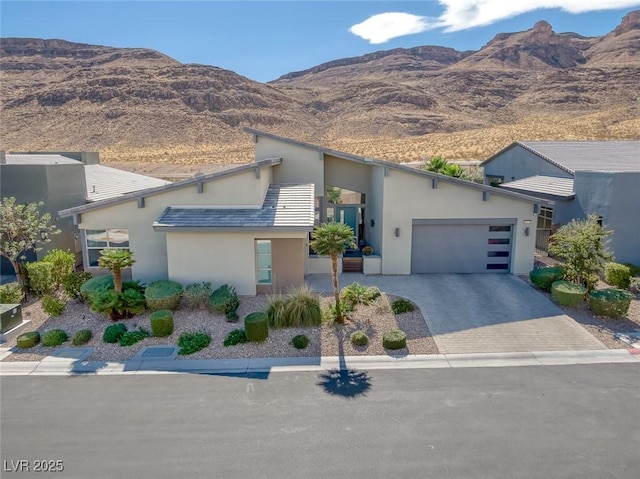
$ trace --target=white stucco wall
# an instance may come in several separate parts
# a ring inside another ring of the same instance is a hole
[[[255,243],[255,239],[298,238],[306,238],[307,232],[276,232],[260,233],[256,232],[240,233],[211,233],[167,232],[166,237],[168,264],[168,278],[185,284],[204,281],[211,282],[214,288],[226,283],[235,287],[238,294],[243,295],[256,295]]]
[[[324,196],[325,187],[324,180],[324,155],[318,151],[300,146],[291,144],[271,138],[260,136],[255,146],[256,160],[272,158],[282,158],[282,164],[274,167],[273,174],[273,179],[274,183],[313,183],[315,186],[315,196]]]
[[[262,204],[266,190],[271,178],[271,167],[262,169],[259,180],[252,169],[234,176],[223,177],[205,184],[203,194],[198,194],[196,184],[179,189],[169,190],[164,193],[146,197],[144,208],[139,208],[136,200],[125,202],[86,212],[81,215],[80,229],[99,230],[114,228],[125,228],[129,230],[130,247],[136,261],[132,268],[132,278],[147,282],[167,278],[168,272],[167,251],[165,233],[153,231],[152,224],[168,206],[192,205],[253,205],[258,206]],[[86,268],[91,271],[97,268]]]
[[[511,274],[526,274],[532,269],[534,250],[536,217],[532,203],[491,194],[487,202],[482,200],[482,190],[462,186],[440,180],[436,189],[432,188],[431,179],[406,172],[390,169],[388,177],[384,177],[384,199],[383,214],[385,219],[382,231],[382,274],[411,274],[411,257],[412,219],[439,219],[518,218],[513,237],[513,246]],[[530,236],[525,236],[523,220],[530,220]],[[395,236],[395,228],[400,228],[400,237]]]

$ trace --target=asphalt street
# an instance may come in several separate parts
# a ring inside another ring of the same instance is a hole
[[[65,478],[428,478],[640,478],[640,367],[636,364],[599,364],[589,365],[487,368],[387,370],[338,372],[287,372],[238,377],[221,375],[165,374],[140,376],[4,377],[0,380],[2,478],[54,477]],[[57,469],[61,472],[41,472],[34,469]]]

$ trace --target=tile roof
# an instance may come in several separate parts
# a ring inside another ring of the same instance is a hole
[[[87,194],[87,199],[92,202],[120,196],[124,194],[142,190],[150,188],[163,186],[171,183],[171,182],[122,170],[101,165],[85,165],[85,171]]]
[[[550,195],[555,197],[570,198],[574,196],[574,182],[573,178],[569,178],[546,176],[537,175],[510,182],[504,183],[499,187],[515,191],[525,193]]]
[[[7,165],[46,165],[69,164],[82,164],[82,163],[74,159],[57,154],[19,154],[6,154],[5,156]]]
[[[268,188],[263,204],[260,208],[183,207],[185,206],[168,207],[153,225],[155,230],[176,229],[240,228],[244,229],[261,228],[289,228],[312,229],[314,224],[314,184],[271,184]]]

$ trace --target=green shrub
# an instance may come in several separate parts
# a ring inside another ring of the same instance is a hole
[[[119,342],[122,347],[130,346],[150,336],[149,331],[139,326],[138,330],[125,332],[120,338]]]
[[[239,316],[236,310],[232,311],[230,311],[225,314],[225,316],[228,322],[235,322],[239,321]]]
[[[119,294],[112,289],[97,289],[90,297],[89,303],[91,308],[94,312],[106,314],[113,321],[129,318],[144,311],[145,305],[145,301],[144,294],[141,287],[138,282],[123,282],[123,292]]]
[[[32,332],[28,332],[21,335],[17,337],[16,343],[18,348],[25,349],[30,348],[36,345],[40,342],[40,334],[37,330]]]
[[[77,331],[74,335],[72,339],[72,344],[75,346],[81,346],[89,342],[92,337],[92,332],[88,329],[84,329]]]
[[[247,343],[249,341],[247,337],[244,329],[235,329],[228,333],[223,343],[224,347],[233,346],[239,344]]]
[[[266,313],[262,312],[252,312],[247,315],[244,320],[245,330],[247,338],[252,342],[264,342],[268,337],[268,317]]]
[[[154,337],[164,337],[169,336],[173,333],[174,327],[173,315],[171,310],[158,310],[151,313],[150,318],[150,323],[152,332]]]
[[[145,291],[145,297],[147,306],[151,311],[164,310],[175,310],[179,307],[183,290],[182,284],[171,280],[159,280],[148,284]]]
[[[608,263],[605,267],[605,280],[608,284],[617,288],[625,289],[629,287],[630,283],[631,275],[631,271],[629,267],[625,265],[617,263]]]
[[[47,294],[53,291],[55,286],[53,279],[53,264],[41,261],[30,263],[26,263],[25,266],[27,272],[29,287],[36,295],[42,295]]]
[[[337,318],[337,313],[335,304],[331,303],[325,307],[325,308],[322,312],[322,321],[331,324],[335,323]],[[340,303],[340,309],[343,321],[349,319],[353,310],[350,305],[342,301]]]
[[[352,333],[351,332],[350,339],[351,343],[355,346],[365,346],[367,345],[369,341],[369,337],[367,335],[365,331],[359,330]]]
[[[110,325],[106,328],[103,334],[103,341],[107,343],[117,343],[121,338],[127,331],[126,325],[122,323],[118,323]]]
[[[211,293],[209,297],[209,306],[212,311],[222,314],[226,314],[232,311],[237,311],[239,304],[239,300],[234,287],[224,284]]]
[[[103,275],[94,277],[89,279],[81,285],[80,289],[80,293],[83,299],[90,304],[91,302],[91,296],[100,291],[112,289],[114,288],[113,277],[110,273],[106,275]]]
[[[82,285],[92,278],[91,273],[83,271],[81,272],[77,272],[73,271],[67,275],[62,279],[62,285],[65,292],[69,297],[76,299],[82,299],[81,290]]]
[[[24,296],[20,284],[17,282],[11,282],[0,286],[0,304],[16,304],[21,303]]]
[[[640,277],[640,266],[630,263],[623,263],[623,265],[628,267],[630,271],[631,276],[634,277]]]
[[[178,341],[178,346],[180,347],[178,355],[187,355],[192,354],[205,348],[210,344],[211,340],[210,334],[203,332],[186,332],[181,334]]]
[[[545,267],[532,270],[529,275],[531,283],[538,288],[549,292],[553,283],[564,278],[564,268],[557,266],[552,267]]]
[[[289,289],[286,295],[276,295],[269,298],[267,309],[267,315],[269,319],[269,323],[273,328],[294,327],[314,327],[320,325],[322,321],[322,309],[320,303],[320,296],[311,290],[307,285]]]
[[[68,335],[64,330],[60,329],[53,329],[46,332],[45,333],[42,338],[42,345],[47,347],[58,346],[68,340]]]
[[[398,329],[393,329],[383,333],[383,347],[390,350],[395,350],[402,349],[406,347],[406,333]]]
[[[187,285],[183,294],[183,298],[185,299],[186,306],[190,309],[203,309],[207,308],[209,302],[209,298],[212,293],[211,283],[207,282],[203,282],[201,283],[195,283]]]
[[[60,316],[64,310],[66,306],[66,300],[49,295],[45,295],[42,299],[42,306],[44,311],[51,316]]]
[[[410,301],[404,298],[396,298],[392,303],[391,308],[394,314],[401,314],[414,311],[416,306]]]
[[[42,259],[42,261],[53,264],[52,275],[52,279],[55,286],[58,287],[63,284],[63,279],[69,274],[73,272],[75,268],[75,256],[72,252],[55,249],[47,253]]]
[[[588,300],[589,307],[595,314],[612,318],[617,318],[626,314],[629,309],[633,295],[627,291],[621,289],[609,288],[605,289],[592,291],[589,295]]]
[[[297,335],[292,338],[291,344],[297,349],[306,349],[309,343],[309,339],[306,335],[302,334],[301,335]]]
[[[588,289],[580,284],[564,281],[557,281],[552,284],[551,291],[551,296],[559,305],[571,307],[577,306],[583,302]]]
[[[377,287],[367,287],[355,282],[343,288],[340,293],[340,299],[353,308],[358,304],[370,305],[376,298],[380,297],[381,293]]]

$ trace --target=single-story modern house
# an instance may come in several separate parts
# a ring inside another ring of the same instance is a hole
[[[86,269],[93,272],[102,247],[126,247],[135,253],[131,276],[144,282],[168,278],[184,283],[209,281],[216,285],[227,283],[236,287],[239,294],[249,295],[280,290],[303,281],[305,274],[330,271],[330,259],[316,255],[309,249],[309,238],[314,226],[329,220],[341,221],[352,226],[359,244],[372,246],[374,254],[362,257],[357,250],[348,252],[343,259],[343,268],[359,268],[366,274],[453,273],[528,273],[533,265],[535,226],[540,205],[551,206],[553,202],[383,161],[353,155],[247,128],[255,143],[255,162],[170,184],[63,210],[60,217],[72,217],[81,230]]]
[[[599,215],[604,227],[615,231],[608,245],[618,261],[640,264],[640,188],[640,141],[563,141],[547,142],[537,141],[515,142],[482,163],[486,184],[499,185],[501,189],[555,201],[555,206],[542,206],[537,225],[538,248],[544,249],[549,232],[573,219],[583,219],[592,214]]]
[[[6,153],[0,150],[0,190],[3,197],[15,197],[18,203],[43,202],[42,213],[49,213],[54,224],[61,230],[61,234],[53,236],[50,243],[44,245],[40,252],[28,252],[27,257],[31,262],[39,259],[52,249],[70,250],[76,253],[79,265],[82,258],[82,249],[78,227],[72,223],[71,218],[61,218],[57,215],[60,210],[108,198],[112,198],[130,192],[151,187],[166,185],[166,181],[105,166],[99,163],[99,156],[97,152],[48,152]],[[13,276],[13,268],[7,259],[2,257],[2,276]]]

